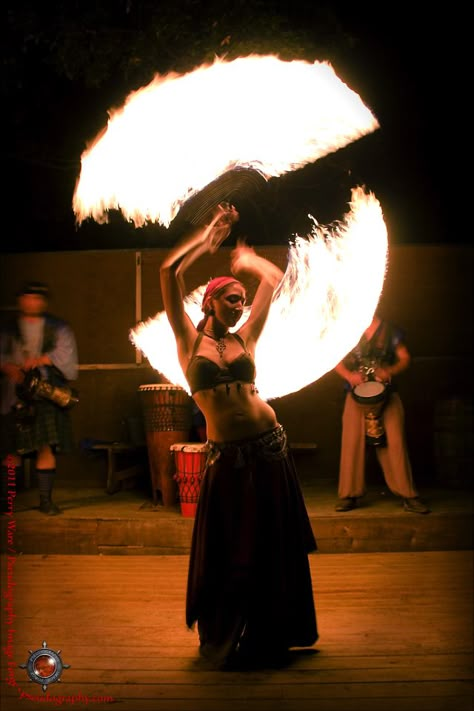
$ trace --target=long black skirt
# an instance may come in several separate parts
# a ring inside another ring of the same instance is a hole
[[[279,426],[255,439],[225,444],[210,442],[209,465],[202,480],[191,545],[186,604],[186,622],[189,629],[198,624],[201,654],[221,669],[232,663],[238,654],[257,660],[287,651],[292,647],[309,647],[317,641],[318,634],[308,554],[317,549],[292,456],[288,449],[286,432]]]

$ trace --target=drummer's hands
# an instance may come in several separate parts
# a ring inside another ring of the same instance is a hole
[[[389,383],[391,380],[391,374],[388,370],[388,369],[381,367],[379,367],[375,369],[374,374],[375,379],[383,383]]]
[[[19,366],[15,364],[11,363],[4,363],[1,368],[1,372],[5,374],[8,379],[12,382],[16,384],[21,384],[25,377],[25,371]]]
[[[366,381],[367,379],[360,371],[356,370],[357,371],[351,371],[347,378],[351,388],[353,388],[362,383]]]
[[[50,358],[45,354],[38,357],[27,357],[23,363],[22,367],[24,371],[28,371],[34,369],[39,368],[43,366],[48,366],[52,365]]]

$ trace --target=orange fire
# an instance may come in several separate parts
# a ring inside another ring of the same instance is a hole
[[[276,177],[312,162],[377,129],[380,125],[358,95],[339,79],[327,62],[283,61],[274,56],[251,55],[231,61],[217,60],[212,64],[202,66],[187,74],[157,75],[149,85],[129,95],[123,107],[110,113],[108,126],[81,156],[81,171],[73,197],[73,209],[79,224],[90,216],[98,222],[107,222],[109,210],[118,209],[138,227],[152,221],[168,226],[183,203],[216,178],[235,167],[254,168],[267,178]]]
[[[289,247],[287,268],[274,300],[256,352],[257,386],[264,400],[279,397],[299,390],[331,370],[357,342],[371,320],[381,293],[385,276],[388,250],[387,233],[380,205],[374,195],[356,187],[352,192],[350,210],[342,220],[331,226],[321,226],[314,220],[310,235],[296,237]],[[177,358],[175,340],[165,312],[160,312],[153,318],[139,324],[130,332],[130,339],[147,357],[151,365],[173,383],[190,391]],[[185,298],[186,310],[195,326],[201,318],[201,301],[205,288],[203,284]],[[248,309],[242,318],[248,317]]]
[[[266,179],[303,167],[379,128],[378,122],[361,98],[338,78],[328,62],[283,61],[274,56],[251,55],[231,61],[218,60],[186,74],[157,75],[149,85],[129,95],[122,109],[111,111],[107,127],[81,157],[81,170],[72,201],[78,225],[87,218],[106,223],[109,210],[117,209],[137,227],[153,221],[168,227],[184,203],[217,178],[236,168],[254,169]],[[257,349],[257,387],[266,400],[297,391],[326,373],[356,344],[376,309],[384,281],[387,256],[387,233],[380,205],[374,196],[360,188],[353,188],[349,211],[343,220],[325,228],[314,219],[310,235],[296,236],[289,246],[287,267]],[[130,340],[168,380],[190,391],[178,362],[174,337],[164,311],[131,329]],[[186,297],[185,306],[194,324],[198,324],[204,284]]]

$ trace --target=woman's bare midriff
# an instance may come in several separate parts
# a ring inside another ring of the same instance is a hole
[[[269,404],[260,398],[254,386],[247,383],[231,383],[227,385],[222,384],[212,389],[198,391],[193,397],[206,419],[208,439],[219,442],[235,441],[257,436],[277,426],[278,423],[275,412]]]

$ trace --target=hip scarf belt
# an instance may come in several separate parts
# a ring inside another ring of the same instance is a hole
[[[282,425],[277,425],[276,427],[259,435],[254,438],[225,442],[217,442],[209,439],[207,443],[209,448],[206,463],[206,469],[211,466],[222,456],[234,459],[233,468],[241,468],[257,457],[269,461],[281,460],[285,459],[288,454],[288,444],[286,432]]]

